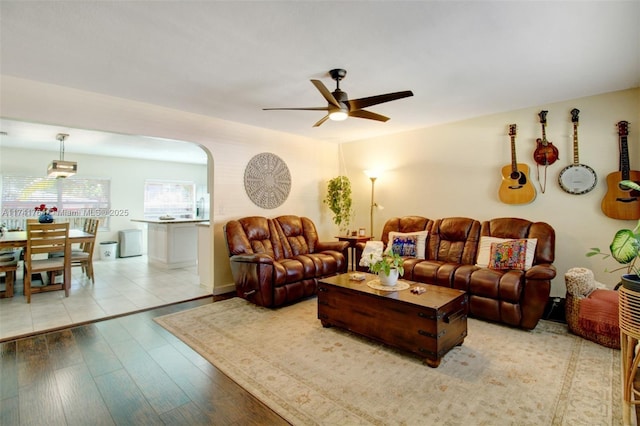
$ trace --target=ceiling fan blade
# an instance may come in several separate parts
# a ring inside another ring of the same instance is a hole
[[[364,110],[357,110],[349,112],[349,116],[352,117],[362,118],[375,120],[385,122],[389,120],[389,117],[384,116],[379,114]]]
[[[320,80],[311,80],[311,81],[314,85],[320,92],[327,101],[328,102],[333,105],[339,108],[341,107],[339,103],[332,94]]]
[[[313,127],[317,127],[319,126],[329,119],[329,114],[328,114],[325,116],[313,125]]]
[[[351,111],[357,110],[371,106],[412,96],[414,94],[410,91],[402,91],[398,92],[384,94],[380,95],[357,99],[349,100],[347,102],[349,106]]]
[[[327,111],[330,109],[327,107],[303,107],[297,108],[293,107],[295,108],[263,108],[263,110],[300,110],[319,111]]]

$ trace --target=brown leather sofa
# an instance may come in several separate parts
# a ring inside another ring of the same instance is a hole
[[[347,272],[349,243],[345,241],[320,242],[313,222],[309,218],[290,215],[285,215],[273,219],[256,216],[229,221],[225,226],[225,235],[230,258],[231,271],[235,282],[237,295],[261,306],[274,307],[292,303],[316,294],[318,278]]]
[[[516,218],[499,218],[481,222],[473,219],[456,217],[433,220],[417,216],[390,219],[385,225],[381,239],[386,249],[389,242],[389,232],[415,232],[425,230],[429,231],[424,255],[425,259],[406,257],[404,279],[465,290],[469,297],[469,314],[474,317],[527,329],[534,329],[543,314],[550,292],[551,279],[555,278],[556,270],[553,265],[555,250],[555,233],[552,227],[545,223]],[[514,269],[499,270],[477,265],[481,236],[505,239],[537,239],[532,267],[525,271]],[[356,248],[358,263],[365,245],[361,243]],[[368,269],[359,266],[359,270],[364,271]]]

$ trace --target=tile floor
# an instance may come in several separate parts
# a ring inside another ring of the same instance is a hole
[[[172,303],[212,295],[212,289],[200,285],[196,266],[169,270],[149,265],[146,256],[114,259],[110,260],[94,260],[95,285],[85,277],[80,268],[72,268],[72,283],[69,298],[64,297],[64,290],[33,294],[29,305],[23,295],[21,266],[16,278],[16,290],[13,298],[0,299],[0,341],[27,335],[43,331],[142,310]]]

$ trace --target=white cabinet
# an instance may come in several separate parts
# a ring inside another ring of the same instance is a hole
[[[148,224],[147,243],[147,249],[148,263],[171,269],[192,266],[196,265],[198,254],[198,238],[196,224],[202,221],[164,221],[138,220]]]

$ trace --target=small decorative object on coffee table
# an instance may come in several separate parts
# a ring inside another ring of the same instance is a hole
[[[367,284],[377,279],[376,275],[368,274],[363,282],[350,279],[351,274],[342,274],[320,279],[318,283],[318,316],[324,327],[336,326],[403,350],[407,350],[424,358],[427,365],[434,368],[438,367],[445,354],[453,347],[462,344],[467,334],[467,313],[468,309],[467,296],[464,291],[444,287],[401,280],[397,284],[407,284],[407,289],[403,290],[392,288],[388,292],[372,288]],[[424,290],[410,291],[417,287]]]

